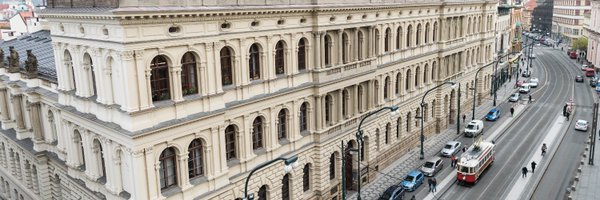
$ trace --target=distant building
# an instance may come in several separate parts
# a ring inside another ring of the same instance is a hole
[[[551,26],[552,21],[553,9],[553,0],[537,0],[537,4],[538,6],[533,10],[532,15],[532,31],[538,31],[543,33],[549,35],[552,25]]]
[[[591,11],[589,15],[585,15],[589,18],[589,23],[584,24],[584,30],[585,35],[584,36],[588,38],[587,57],[586,57],[589,62],[596,67],[600,67],[600,53],[598,49],[600,48],[600,0],[591,0]]]
[[[35,12],[28,11],[30,12],[21,12],[9,19],[10,28],[6,30],[1,30],[0,38],[4,40],[10,40],[15,38],[18,36],[24,35],[30,33],[36,32],[42,29],[41,23],[41,19],[37,15]]]
[[[583,22],[585,13],[590,13],[591,7],[590,0],[555,0],[554,2],[552,22],[552,31],[557,37],[562,39],[566,41],[571,41],[574,39],[579,38],[583,36]]]
[[[531,30],[531,24],[533,15],[533,11],[537,6],[536,0],[529,0],[525,2],[523,8],[523,25],[522,25],[524,30]]]

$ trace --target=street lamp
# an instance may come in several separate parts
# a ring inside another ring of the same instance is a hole
[[[419,157],[421,160],[424,159],[424,146],[423,148],[424,140],[424,116],[424,107],[425,105],[424,100],[428,93],[446,84],[456,85],[456,82],[450,81],[446,81],[430,89],[423,95],[422,100],[420,106],[421,107],[420,112],[421,131],[420,132],[420,142],[421,146],[420,151],[420,157]]]
[[[254,168],[250,173],[246,179],[245,183],[244,196],[243,200],[251,200],[255,199],[253,194],[248,195],[248,185],[250,178],[253,174],[255,172],[269,165],[278,161],[284,161],[285,166],[284,168],[284,172],[287,173],[291,171],[294,168],[298,166],[297,162],[298,158],[297,156],[291,156],[293,157],[286,158],[280,157],[270,161],[262,164]]]
[[[381,109],[369,113],[361,119],[358,128],[356,135],[358,153],[358,157],[357,161],[358,165],[358,171],[357,175],[358,181],[357,190],[358,188],[358,194],[357,199],[360,200],[361,198],[361,178],[362,180],[361,173],[361,166],[360,168],[362,155],[361,154],[361,145],[363,145],[363,132],[361,129],[362,125],[366,118],[367,118],[380,112],[384,110],[391,110],[390,115],[395,116],[399,115],[399,107],[397,106],[385,106],[387,107],[379,108]]]

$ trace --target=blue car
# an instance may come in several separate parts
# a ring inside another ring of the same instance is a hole
[[[409,173],[400,184],[402,187],[403,188],[408,191],[415,191],[419,186],[423,184],[424,180],[424,175],[419,171],[414,170],[410,172]]]
[[[495,121],[500,117],[501,113],[499,109],[495,108],[494,108],[485,116],[486,120],[491,121]]]

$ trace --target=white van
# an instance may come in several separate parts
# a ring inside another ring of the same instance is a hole
[[[473,120],[467,124],[464,130],[465,137],[466,136],[471,137],[475,137],[481,134],[484,128],[484,126],[483,121],[479,120]]]

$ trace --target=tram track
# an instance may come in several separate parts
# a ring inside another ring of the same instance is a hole
[[[570,90],[568,87],[565,94],[565,84],[560,83],[550,84],[548,77],[548,71],[547,67],[543,67],[542,63],[536,62],[541,70],[544,72],[544,84],[537,90],[532,92],[532,94],[537,94],[541,91],[540,102],[534,102],[533,107],[529,106],[522,112],[528,112],[530,116],[544,116],[556,113],[555,109],[546,109],[543,107],[547,104],[551,105],[559,102],[554,98],[549,98],[550,96],[554,96],[554,92],[549,92],[557,89],[561,89],[557,96],[566,96]],[[536,117],[526,119],[523,123],[523,120],[524,115],[519,115],[513,120],[520,123],[511,123],[499,133],[499,135],[493,140],[497,142],[497,144],[504,144],[508,140],[514,140],[514,136],[508,138],[506,133],[514,131],[517,132],[524,132],[523,130],[537,127],[541,127],[543,120],[536,119]],[[507,167],[509,163],[515,163],[513,162],[504,162],[499,170],[492,179],[485,178],[486,174],[491,170],[487,169],[482,176],[487,185],[480,194],[476,199],[481,199],[483,196],[490,197],[489,192],[491,185],[490,183],[496,183],[498,178]],[[447,188],[436,196],[437,199],[442,199],[450,191],[461,190],[453,193],[451,199],[463,199],[469,194],[469,190],[464,190],[453,186],[457,185],[457,181],[455,178]],[[537,138],[530,133],[527,138],[521,139],[518,145],[520,151],[527,149],[525,143],[529,143],[535,140],[539,140],[542,138]],[[510,178],[503,180],[501,185],[505,185],[515,180]],[[515,159],[516,154],[511,154],[509,157],[503,160],[509,161]],[[558,67],[561,73],[568,74],[573,74],[568,70],[564,73],[566,69]],[[514,176],[518,177],[520,168],[519,167],[515,173],[508,173]],[[500,196],[505,193],[506,189],[495,194]],[[533,149],[537,149],[537,146],[528,148],[527,153]],[[517,127],[517,124],[527,124],[527,126]],[[538,120],[533,127],[531,126],[533,120]],[[521,158],[517,163],[522,163],[525,158]],[[496,162],[499,156],[496,154]],[[499,184],[494,184],[495,186]]]

